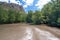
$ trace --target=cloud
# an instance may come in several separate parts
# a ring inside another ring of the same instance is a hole
[[[34,5],[36,6],[40,9],[42,9],[44,5],[51,1],[52,0],[38,0],[37,4]]]
[[[9,0],[12,2],[10,3],[15,3],[21,5],[20,1],[13,0]]]
[[[0,0],[0,1],[4,2],[8,2],[8,0]]]
[[[10,0],[10,3],[13,3],[21,5],[20,1],[12,0]],[[0,1],[5,2],[7,2],[7,4],[9,0],[0,0]]]
[[[29,6],[25,5],[22,7],[26,8]]]
[[[33,5],[34,0],[23,0],[23,2],[27,3],[22,7],[27,8],[29,6]]]

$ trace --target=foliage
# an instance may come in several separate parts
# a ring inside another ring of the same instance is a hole
[[[32,17],[33,24],[40,24],[42,21],[41,15],[40,11],[35,11]]]
[[[7,23],[12,23],[25,22],[26,20],[26,13],[25,13],[22,11],[18,11],[11,9],[7,10],[3,8],[0,6],[0,24]]]
[[[16,19],[15,15],[15,11],[10,9],[8,12],[9,12],[8,15],[9,19],[8,20],[9,23],[14,23],[15,21],[15,17]]]
[[[45,21],[46,19],[45,23],[50,24],[48,25],[56,26],[60,25],[60,24],[57,23],[60,23],[59,21],[60,15],[60,0],[53,0],[47,4],[43,7],[41,11],[42,11],[42,12],[45,17]]]
[[[28,23],[32,23],[32,17],[33,11],[30,10],[30,12],[29,10],[26,18],[26,22]]]
[[[8,18],[8,12],[5,10],[1,8],[3,7],[0,7],[0,24],[5,23],[7,22]]]
[[[23,12],[25,11],[17,11],[12,9],[6,10],[0,6],[0,24],[3,23],[13,23],[18,22],[16,23],[21,22],[23,22],[37,24],[45,24],[53,26],[60,26],[60,0],[51,0],[51,2],[50,2],[45,5],[44,6],[41,10],[37,10],[34,12],[30,10],[29,12],[28,10],[28,13]]]

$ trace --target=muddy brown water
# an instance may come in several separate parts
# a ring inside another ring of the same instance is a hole
[[[60,30],[57,29],[55,28],[52,29],[52,28],[50,28],[45,25],[29,25],[29,24],[22,24],[22,23],[21,24],[4,24],[4,25],[0,25],[0,40],[60,40],[60,36],[56,36],[56,35],[60,35]],[[53,31],[50,31],[50,30],[53,30]],[[45,26],[44,28],[43,26]],[[55,32],[56,34],[54,34]],[[49,30],[49,29],[51,29]],[[41,26],[42,26],[42,27]],[[56,30],[55,30],[56,29]],[[57,33],[56,33],[57,32]]]

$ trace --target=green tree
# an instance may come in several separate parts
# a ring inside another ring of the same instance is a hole
[[[26,20],[26,13],[25,13],[21,11],[19,12],[17,12],[16,15],[16,22],[25,22]]]
[[[30,12],[29,10],[26,18],[26,22],[28,23],[32,23],[32,17],[33,11],[30,10]]]
[[[0,7],[0,24],[5,23],[7,23],[8,17],[8,11],[3,9],[4,8]]]
[[[49,22],[47,23],[55,26],[57,26],[58,21],[57,23],[57,21],[59,17],[60,13],[60,0],[53,0],[47,4],[43,7],[41,11],[42,11],[42,12],[45,17],[44,16],[45,22]]]
[[[32,23],[35,24],[41,24],[42,20],[42,19],[40,11],[35,11],[33,15],[32,16]]]
[[[8,20],[9,23],[14,23],[15,22],[16,14],[14,10],[11,9],[7,12],[9,12],[8,15],[9,19]]]

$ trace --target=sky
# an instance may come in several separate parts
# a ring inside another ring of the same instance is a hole
[[[34,11],[37,10],[41,10],[45,4],[46,4],[52,0],[0,0],[0,1],[10,3],[8,2],[18,4],[23,6],[23,7],[26,12],[30,10]]]

